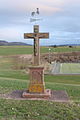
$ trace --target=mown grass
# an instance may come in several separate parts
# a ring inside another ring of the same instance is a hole
[[[5,100],[1,99],[0,102],[0,120],[79,120],[80,118],[80,113],[79,104],[75,103],[76,104],[68,104],[60,103],[56,103],[45,101],[21,101],[9,100]]]
[[[45,81],[48,82],[58,83],[71,84],[78,84],[76,85],[80,84],[80,75],[53,75],[55,76],[51,75],[45,75]]]
[[[55,47],[50,47],[51,51],[50,49],[50,52],[71,52],[80,51],[80,46],[78,46],[70,48],[65,46],[66,47],[59,47],[53,48]],[[49,47],[41,47],[41,53],[48,53],[49,51]]]
[[[75,120],[80,119],[80,87],[76,86],[69,86],[58,84],[53,83],[55,82],[49,82],[51,83],[46,82],[46,88],[49,88],[55,90],[65,90],[67,91],[70,98],[70,99],[75,101],[74,103],[70,103],[66,104],[62,103],[56,103],[48,101],[31,101],[23,100],[25,101],[17,100],[10,100],[0,99],[0,120],[59,120]],[[0,78],[0,94],[3,93],[11,92],[12,90],[27,89],[28,87],[28,80],[15,79],[9,78],[2,78],[4,77]]]
[[[45,79],[44,79],[46,84],[46,88],[49,88],[53,90],[65,90],[67,91],[71,101],[73,101],[74,102],[66,103],[56,103],[48,101],[34,101],[22,100],[24,101],[18,100],[13,100],[1,99],[0,97],[0,120],[80,120],[80,77],[79,75],[75,76],[61,76],[45,75]],[[16,90],[26,89],[28,88],[29,80],[29,75],[27,75],[25,70],[14,70],[13,67],[14,66],[12,58],[8,57],[3,57],[1,58],[0,59],[0,94],[11,92],[11,91]],[[7,51],[5,51],[4,56],[6,52]],[[18,51],[17,53],[19,54]],[[11,52],[10,54],[12,54]]]
[[[56,103],[48,101],[33,101],[23,100],[25,101],[17,100],[10,100],[0,99],[0,120],[59,120],[79,120],[80,118],[80,86],[72,86],[60,84],[57,84],[53,82],[46,82],[46,88],[49,88],[53,90],[65,90],[67,91],[71,101],[72,100],[75,102],[67,103]],[[22,79],[6,78],[2,77],[1,79],[0,77],[0,94],[5,93],[11,92],[12,90],[27,89],[28,87],[28,83],[29,83],[28,79],[24,80]],[[45,81],[47,81],[46,78]]]
[[[6,92],[9,92],[13,90],[27,89],[29,84],[29,80],[27,78],[26,80],[20,79],[10,78],[6,78],[2,77],[2,79],[0,76],[0,93],[2,93],[2,94]],[[61,83],[47,82],[46,81],[45,79],[46,87],[47,88],[54,90],[66,90],[67,91],[70,98],[70,100],[76,101],[80,102],[80,85],[79,84],[75,84],[75,85],[64,83],[66,84]]]
[[[29,46],[0,46],[0,55],[4,56],[7,55],[12,55],[25,54],[32,54],[33,47]]]
[[[80,74],[80,63],[62,63],[60,69],[60,73],[67,74],[71,74],[69,73],[77,74],[75,73],[79,74],[78,73]],[[66,69],[65,70],[65,68],[66,68]]]
[[[32,54],[33,52],[33,46],[0,46],[0,55],[4,56],[7,55],[12,55],[25,54]],[[69,52],[80,51],[80,46],[78,46],[76,47],[71,48],[67,47],[55,47],[57,48],[51,47],[51,52]],[[41,53],[48,53],[49,51],[49,47],[41,47]]]
[[[8,57],[4,57],[0,58],[0,80],[1,94],[3,90],[4,91],[8,91],[11,90],[9,91],[16,89],[27,89],[27,88],[29,81],[29,76],[30,75],[26,74],[26,70],[14,70],[13,68],[14,64],[12,58]],[[73,100],[79,101],[80,99],[80,75],[73,75],[75,76],[71,75],[70,76],[68,75],[62,75],[64,76],[58,75],[45,75],[44,78],[46,84],[46,88],[49,88],[53,90],[66,90],[68,93],[72,101]]]

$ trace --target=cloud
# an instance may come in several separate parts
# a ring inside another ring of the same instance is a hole
[[[33,27],[32,29],[33,22],[32,25],[29,21],[31,12],[36,10],[37,7],[40,8],[40,15],[42,16],[43,20],[44,21],[40,21],[40,31],[45,32],[50,32],[50,40],[46,40],[50,42],[47,43],[57,43],[57,44],[61,42],[66,43],[67,41],[72,42],[71,37],[75,42],[75,39],[80,39],[80,13],[79,15],[80,7],[80,0],[28,0],[30,1],[24,0],[1,0],[0,3],[0,39],[17,40],[24,40],[23,35],[24,32],[33,32]],[[43,42],[41,43],[44,43],[44,39]]]
[[[3,10],[7,10],[9,13],[9,11],[20,12],[28,12],[33,10],[38,7],[42,10],[40,11],[43,11],[45,15],[45,13],[49,14],[55,12],[61,11],[60,5],[61,7],[63,5],[63,1],[62,3],[63,0],[59,1],[61,0],[57,0],[56,2],[51,0],[52,1],[48,0],[43,0],[45,1],[39,0],[28,0],[30,1],[24,0],[2,0],[4,1],[0,1],[0,9]]]
[[[0,39],[7,40],[14,40],[15,42],[15,37],[17,41],[18,40],[20,39],[20,33],[19,29],[9,27],[9,28],[0,29]]]

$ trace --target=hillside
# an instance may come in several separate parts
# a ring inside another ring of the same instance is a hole
[[[22,45],[31,45],[26,43],[20,42],[9,42],[2,40],[0,40],[0,46],[9,46]]]

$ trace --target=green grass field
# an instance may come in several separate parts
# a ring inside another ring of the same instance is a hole
[[[51,65],[53,66],[52,73],[55,74],[80,74],[80,63],[58,63],[60,62],[56,63],[55,61],[55,63]]]
[[[50,75],[45,75],[45,80],[46,88],[49,88],[53,90],[65,90],[67,91],[71,101],[70,103],[56,103],[48,101],[35,101],[23,100],[25,101],[17,100],[0,99],[0,120],[80,120],[80,75],[61,75],[54,75],[56,76]],[[0,94],[6,93],[10,92],[14,90],[27,89],[29,82],[29,77],[26,73],[24,69],[21,70],[17,69],[13,69],[14,67],[13,58],[8,56],[8,57],[3,56],[5,57],[0,57]],[[5,48],[5,52],[0,46],[0,55],[6,55],[20,54],[26,54],[27,49],[26,49],[22,52],[23,47],[21,48],[18,49],[18,46],[17,49],[16,47],[17,51],[10,47],[7,51]],[[7,53],[8,51],[9,50],[13,50],[9,52],[10,53]],[[31,48],[27,48],[31,50],[29,52],[33,49]],[[4,52],[2,53],[3,50]],[[12,53],[12,51],[13,51],[13,54]],[[20,51],[18,50],[20,49]],[[43,51],[44,53],[44,50]],[[25,50],[25,53],[24,52]]]
[[[80,63],[64,63],[60,64],[60,73],[67,74],[80,74]]]
[[[33,53],[32,50],[33,52],[33,47],[31,46],[0,46],[0,55],[3,55],[1,56],[6,55],[11,55],[24,54],[32,54]],[[73,47],[74,48],[65,47],[56,47],[58,48],[51,47],[51,52],[69,52],[80,51],[80,46],[75,47],[77,48]],[[41,47],[41,53],[48,53],[49,51],[49,47]]]

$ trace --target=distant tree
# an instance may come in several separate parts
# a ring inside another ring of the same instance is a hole
[[[58,46],[55,45],[52,47],[56,48]]]
[[[72,48],[71,44],[69,47],[70,48]]]

